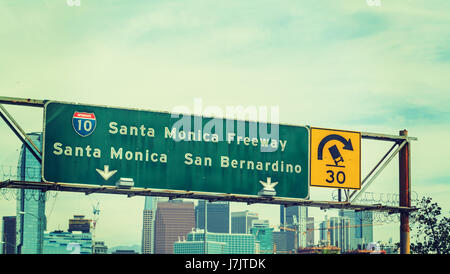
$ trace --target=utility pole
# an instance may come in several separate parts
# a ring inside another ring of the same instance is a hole
[[[406,207],[411,207],[411,194],[410,157],[410,142],[406,139],[406,145],[400,150],[399,155],[399,206]],[[409,211],[401,211],[400,214],[400,254],[410,254],[410,238],[409,215]],[[406,129],[400,131],[400,136],[408,136],[408,132]]]

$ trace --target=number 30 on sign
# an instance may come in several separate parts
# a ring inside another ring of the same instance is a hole
[[[357,132],[338,130],[315,128],[311,128],[311,147],[310,151],[311,155],[311,186],[338,188],[347,189],[361,189],[361,133]]]

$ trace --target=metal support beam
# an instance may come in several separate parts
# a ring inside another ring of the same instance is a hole
[[[27,135],[26,133],[14,119],[4,107],[0,104],[0,110],[8,119],[22,135],[34,148],[39,154],[42,154],[40,150],[34,143]]]
[[[0,104],[0,116],[15,134],[27,148],[38,161],[41,165],[42,163],[42,158],[40,150],[37,147],[21,128],[4,107]],[[34,149],[32,147],[33,145]],[[31,144],[32,146],[29,145]]]
[[[100,192],[105,189],[104,187],[102,188],[95,188],[85,191],[85,195],[89,195],[97,192]]]
[[[204,240],[203,245],[204,243],[203,250],[203,254],[208,254],[207,243],[207,204],[208,204],[206,200],[204,202],[204,236]]]
[[[399,159],[399,206],[410,207],[411,205],[411,198],[410,163],[410,145],[408,141],[408,144],[402,148],[400,152]],[[409,212],[400,212],[400,254],[410,254],[410,237],[409,216]],[[408,130],[403,130],[399,132],[401,136],[408,136]]]
[[[361,132],[361,138],[366,139],[379,140],[384,141],[388,141],[397,142],[405,140],[410,141],[417,141],[417,138],[415,137],[401,136],[395,135],[381,134],[375,133]]]
[[[398,144],[399,143],[395,143],[382,158],[375,166],[366,176],[361,183],[361,186],[364,186],[366,181],[380,165]],[[359,190],[355,190],[347,197],[347,201],[349,201],[358,191]],[[355,197],[352,201],[356,200],[357,197]],[[384,165],[385,167],[390,160]],[[358,196],[360,195],[359,193]],[[378,176],[377,174],[376,176]],[[384,170],[384,167],[383,168]]]
[[[0,104],[20,105],[24,106],[37,107],[43,107],[48,100],[44,100],[28,99],[24,98],[10,97],[0,96]]]
[[[234,195],[215,193],[199,192],[177,191],[150,189],[135,188],[125,189],[120,189],[114,186],[103,186],[103,187],[78,184],[56,183],[33,182],[25,181],[5,181],[0,183],[0,187],[9,188],[41,189],[62,191],[88,193],[120,194],[124,195],[149,196],[169,197],[171,199],[181,198],[224,201],[257,203],[264,204],[276,204],[288,206],[304,206],[317,207],[325,209],[335,208],[336,209],[363,210],[381,211],[397,213],[405,211],[413,211],[418,210],[414,207],[394,206],[370,205],[358,204],[347,202],[315,201],[303,199],[293,198],[272,197],[270,200],[263,197],[252,195]]]
[[[398,144],[396,143],[395,143],[382,158],[368,174],[364,179],[361,184],[364,185],[366,180],[370,177],[386,158]]]
[[[10,179],[8,179],[2,182],[0,182],[0,189],[6,187],[7,187],[10,182]]]
[[[369,181],[363,186],[361,190],[357,191],[357,193],[355,197],[351,200],[351,202],[356,201],[358,198],[370,185],[378,176],[381,172],[392,160],[397,154],[408,142],[409,141],[404,140],[393,153],[380,168],[375,174],[375,175],[371,177]],[[350,199],[356,192],[355,190],[350,196]]]

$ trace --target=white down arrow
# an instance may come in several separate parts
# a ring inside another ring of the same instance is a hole
[[[104,180],[107,180],[117,172],[117,170],[111,170],[110,172],[109,167],[109,165],[104,165],[104,170],[96,169],[97,172],[101,175]]]

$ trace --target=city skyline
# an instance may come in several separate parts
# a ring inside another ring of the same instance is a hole
[[[92,235],[91,227],[84,225],[89,224],[93,220],[86,219],[84,215],[75,214],[72,219],[70,217],[67,221],[67,227],[66,231],[60,227],[55,230],[44,230],[44,250],[44,254],[53,253],[58,251],[62,252],[70,253],[68,248],[66,251],[65,246],[61,247],[55,246],[55,244],[51,244],[49,245],[48,241],[52,239],[56,239],[58,244],[58,238],[61,238],[62,243],[67,242],[65,243],[72,242],[73,245],[78,241],[74,239],[85,239],[80,244],[82,248],[84,253],[88,252],[86,248],[86,242],[88,236],[89,238],[89,243],[93,242]],[[293,227],[291,223],[288,225],[281,222],[279,226],[272,225],[269,220],[260,219],[258,215],[252,215],[255,214],[251,211],[246,210],[246,211],[229,212],[229,219],[232,221],[234,218],[230,217],[235,213],[235,217],[245,216],[250,213],[250,216],[254,216],[251,220],[247,221],[248,225],[248,232],[246,233],[243,231],[232,233],[231,232],[223,233],[221,234],[256,234],[252,231],[255,229],[267,228],[273,231],[283,232],[283,228],[280,226],[287,227]],[[146,247],[144,250],[144,237],[146,237],[144,233],[146,229],[145,226],[148,230],[148,224],[145,224],[145,219],[149,217],[147,211],[157,209],[160,202],[164,205],[161,207],[166,207],[171,204],[176,205],[174,206],[185,204],[187,199],[179,199],[171,201],[167,201],[167,198],[157,197],[146,197],[142,212],[144,217],[143,221],[142,232],[142,245],[138,246],[143,249],[138,252],[143,254],[147,253],[151,250],[154,252],[152,247]],[[339,224],[336,224],[336,220],[333,224],[328,224],[323,227],[321,223],[325,223],[327,219],[327,215],[325,215],[325,220],[320,222],[316,227],[314,220],[311,227],[311,222],[298,227],[305,227],[309,226],[314,231],[318,231],[320,236],[318,241],[314,242],[313,246],[312,244],[307,244],[300,245],[300,247],[307,247],[314,246],[323,245],[323,238],[322,234],[326,234],[329,226],[331,227],[331,231],[335,230]],[[172,236],[172,241],[177,242],[175,238],[182,239],[186,239],[187,234],[184,236],[179,235],[177,236]],[[351,240],[353,245],[351,249],[358,249],[356,245],[363,243],[361,242],[352,242],[355,240]],[[354,216],[347,225],[355,226],[357,220],[353,220]],[[198,216],[191,215],[192,223],[193,223],[197,220]],[[238,218],[235,218],[237,223],[235,225],[241,226],[243,225],[242,221],[239,221]],[[72,234],[71,230],[74,230],[82,232],[81,234],[77,235]],[[297,210],[298,206],[291,207],[287,208],[291,208],[291,214]],[[106,242],[101,238],[95,241],[101,241],[102,245]],[[126,246],[133,246],[133,244],[122,244],[121,247]],[[192,231],[197,231],[202,228],[194,227]],[[278,205],[281,213],[284,206]],[[367,219],[366,221],[358,220],[364,223],[368,224]],[[218,202],[217,205],[223,205],[223,202]],[[331,217],[331,220],[335,220],[338,218],[335,217]],[[289,238],[286,240],[294,242],[293,239]],[[198,202],[204,202],[204,200],[195,200]],[[149,244],[154,247],[155,242]],[[267,242],[266,244],[265,252],[267,252]],[[338,246],[336,239],[336,244],[331,244],[333,245]],[[208,231],[208,233],[218,233],[216,232],[212,232]],[[304,220],[300,222],[306,222],[306,218]],[[181,216],[184,214],[175,214]],[[160,248],[159,253],[163,250]],[[156,215],[156,211],[152,213]],[[350,212],[345,216],[349,216]],[[172,220],[176,222],[176,218]],[[116,245],[111,247],[113,248],[118,245]],[[363,246],[358,247],[363,249]],[[154,227],[157,224],[153,224]],[[368,242],[365,242],[366,246]],[[346,250],[349,251],[348,247]],[[192,203],[192,201],[187,203]],[[195,208],[198,204],[194,206]],[[212,207],[214,213],[214,208]],[[300,234],[303,232],[301,230]],[[255,237],[255,242],[257,239]],[[370,239],[369,242],[372,242]],[[105,243],[108,245],[108,242]],[[357,214],[353,214],[356,216]],[[246,226],[244,223],[244,227]],[[294,246],[293,242],[292,246]],[[110,253],[112,252],[110,249]]]
[[[281,123],[397,135],[404,129],[419,140],[411,143],[411,186],[418,199],[428,195],[441,206],[444,214],[450,212],[450,176],[448,168],[450,148],[444,141],[450,138],[450,95],[449,91],[450,55],[448,32],[450,3],[446,1],[382,1],[380,6],[369,6],[366,1],[324,1],[307,3],[295,1],[265,1],[260,6],[250,2],[232,1],[218,5],[203,1],[177,2],[163,1],[131,3],[124,1],[81,1],[81,6],[68,6],[66,1],[21,1],[0,2],[0,32],[4,38],[0,47],[0,96],[42,99],[169,112],[179,105],[194,110],[195,98],[201,98],[204,106],[218,106],[224,110],[228,106],[278,106]],[[91,219],[93,207],[99,203],[100,211],[95,237],[111,246],[141,244],[144,200],[143,196],[127,197],[123,195],[71,193],[48,191],[45,209],[48,232],[66,227],[68,219],[77,213]],[[21,143],[2,120],[0,126],[0,180],[6,180],[17,174]],[[43,131],[43,109],[6,105],[5,107],[27,133]],[[385,193],[384,198],[398,194],[398,158],[394,159],[366,191],[373,193]],[[391,145],[363,139],[361,175],[367,175]],[[278,205],[230,203],[230,212],[253,210],[273,225],[280,225],[280,210]],[[374,227],[373,240],[399,242],[399,222],[385,222]],[[0,216],[16,216],[17,203],[15,191],[0,189]],[[310,199],[328,201],[335,197],[334,190],[310,187]],[[315,217],[316,226],[326,216],[338,216],[338,211],[309,207],[309,215]]]

